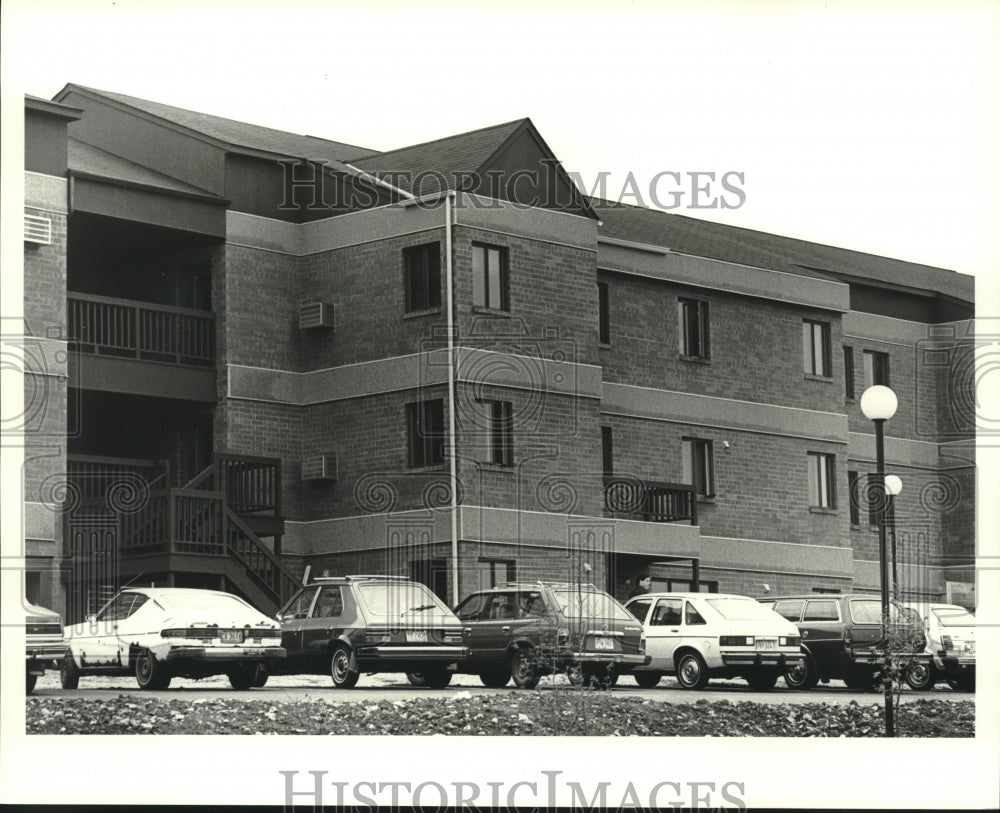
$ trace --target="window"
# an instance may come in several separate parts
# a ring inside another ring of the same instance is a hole
[[[845,398],[851,400],[855,400],[855,386],[854,377],[855,373],[854,364],[854,355],[852,347],[843,347],[844,359],[845,389]]]
[[[650,599],[641,599],[629,603],[627,608],[640,622],[644,622],[650,606],[652,602]]]
[[[288,603],[281,613],[284,619],[300,619],[308,617],[310,608],[317,591],[314,587],[303,591]]]
[[[835,508],[834,470],[835,460],[834,455],[820,453],[808,452],[808,482],[810,506],[814,508],[831,509]]]
[[[444,403],[442,399],[406,404],[408,447],[408,464],[410,468],[442,464],[444,460]]]
[[[709,345],[709,302],[696,300],[680,299],[678,303],[679,311],[680,339],[680,352],[684,357],[702,359],[710,358]]]
[[[117,595],[112,602],[107,605],[98,616],[98,620],[105,621],[115,621],[127,619],[141,607],[148,599],[147,595],[131,592],[124,592]]]
[[[860,526],[860,484],[858,471],[848,471],[848,480],[850,500],[850,524],[853,526]]]
[[[802,621],[804,622],[827,621],[839,621],[838,601],[834,600],[808,600]]]
[[[655,606],[650,622],[651,625],[674,626],[679,626],[682,618],[682,609],[683,603],[681,599],[660,599]]]
[[[473,306],[505,311],[509,310],[507,249],[487,245],[473,244]]]
[[[604,476],[612,476],[614,471],[613,462],[613,434],[612,427],[602,425],[601,430],[602,456],[602,464]]]
[[[481,401],[485,408],[487,460],[492,463],[504,466],[513,466],[513,433],[512,406],[511,402],[495,401]]]
[[[778,614],[792,622],[798,622],[800,617],[804,602],[801,600],[783,600],[775,602],[773,610]]]
[[[692,580],[672,579],[666,579],[665,592],[691,592],[714,593],[718,593],[718,581],[711,581],[699,580],[697,590]]]
[[[831,377],[830,334],[830,327],[828,323],[805,320],[803,324],[803,350],[804,370],[805,374],[826,377]]]
[[[441,303],[440,254],[440,243],[432,243],[404,249],[405,304],[406,312],[416,312],[439,308]]]
[[[686,602],[685,607],[685,625],[704,625],[706,622],[699,612],[694,607],[690,602]]]
[[[599,343],[603,345],[610,345],[610,310],[609,287],[608,283],[604,282],[598,282],[599,316]]]
[[[876,385],[889,386],[889,355],[886,353],[866,350],[863,354],[864,358],[864,368],[865,384],[866,388]]]
[[[341,587],[336,585],[330,585],[322,587],[313,614],[313,618],[327,618],[338,617],[342,615],[344,606]]]
[[[516,581],[516,564],[514,560],[480,558],[478,563],[480,572],[480,586],[484,588],[491,588],[498,585]]]
[[[715,496],[714,480],[713,447],[712,441],[698,439],[686,438],[682,440],[682,481],[693,485],[698,496]]]

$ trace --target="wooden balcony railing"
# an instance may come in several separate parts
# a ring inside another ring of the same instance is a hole
[[[697,525],[697,498],[692,485],[648,481],[626,476],[605,476],[605,511],[615,516],[653,522],[675,522],[688,521],[693,525]]]
[[[82,506],[114,510],[116,500],[126,505],[130,502],[143,499],[142,492],[152,488],[165,486],[169,480],[169,467],[167,461],[163,461],[83,455],[67,455],[68,499],[73,509]]]
[[[81,352],[129,357],[187,365],[210,366],[215,365],[215,321],[213,313],[183,308],[71,292],[68,296],[69,337]]]

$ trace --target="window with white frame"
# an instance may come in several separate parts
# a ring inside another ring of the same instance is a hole
[[[682,438],[682,474],[683,482],[693,485],[695,492],[698,496],[710,497],[715,495],[713,449],[713,441],[694,438]]]
[[[835,456],[831,454],[815,452],[807,452],[809,503],[811,508],[832,509],[836,507],[835,494]]]
[[[473,306],[504,311],[509,311],[508,282],[508,254],[506,248],[481,244],[472,244],[473,264]]]
[[[710,359],[709,326],[709,303],[705,301],[683,298],[678,300],[679,321],[680,333],[679,339],[681,355],[688,358],[703,359]]]
[[[808,375],[831,377],[830,323],[808,320],[803,320],[803,350],[804,372]]]

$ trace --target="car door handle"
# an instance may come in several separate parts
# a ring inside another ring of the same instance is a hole
[[[510,632],[511,628],[511,626],[509,625],[505,625],[501,627],[501,628],[503,632]]]
[[[678,633],[679,632],[679,628],[673,628],[675,629],[671,629],[670,632],[674,633]]]

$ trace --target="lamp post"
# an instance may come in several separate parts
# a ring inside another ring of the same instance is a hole
[[[862,395],[860,405],[863,414],[875,424],[876,456],[876,474],[874,481],[878,490],[875,496],[878,500],[879,512],[879,554],[883,645],[884,649],[884,672],[883,679],[884,689],[886,737],[894,737],[894,719],[892,699],[891,652],[889,637],[889,580],[887,556],[886,499],[886,486],[884,470],[884,423],[895,415],[898,404],[896,396],[892,390],[882,385],[870,386]]]
[[[899,600],[899,585],[897,563],[894,498],[902,491],[903,482],[898,476],[890,474],[885,476],[884,485],[887,496],[887,513],[891,539],[892,594],[894,599]]]

